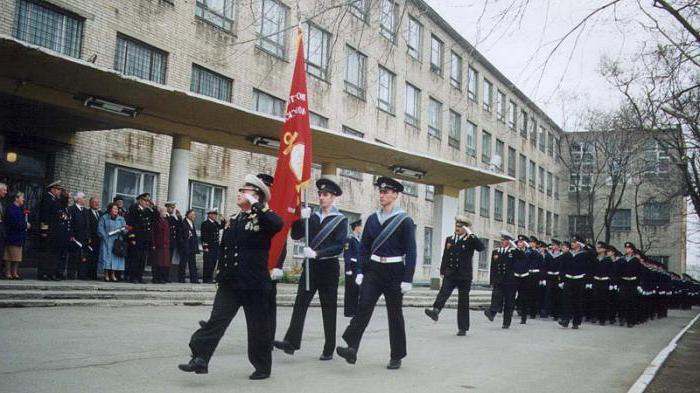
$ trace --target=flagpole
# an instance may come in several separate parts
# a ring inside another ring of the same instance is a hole
[[[309,262],[309,258],[305,256],[304,260],[305,282],[305,287],[306,291],[310,291],[310,283]],[[304,218],[305,234],[305,247],[309,247],[309,217]],[[308,209],[307,191],[306,186],[303,191],[304,207]]]

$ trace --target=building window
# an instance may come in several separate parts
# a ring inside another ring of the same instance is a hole
[[[550,196],[551,198],[553,191],[553,177],[551,172],[547,171],[546,176],[546,190],[547,196]]]
[[[535,231],[536,225],[535,217],[536,209],[534,205],[532,204],[528,204],[528,227],[527,229],[531,231]]]
[[[522,122],[521,120],[520,134],[523,138],[527,139],[528,135],[528,114],[524,111],[525,110],[521,111],[521,116]]]
[[[529,183],[530,187],[535,188],[536,184],[536,177],[537,179],[536,172],[536,166],[535,162],[531,160],[529,164]]]
[[[670,203],[666,202],[648,201],[643,206],[643,225],[666,225],[670,223]]]
[[[537,232],[540,233],[544,233],[545,226],[544,217],[544,211],[542,208],[538,208],[538,214],[537,218],[538,218],[537,228]]]
[[[380,7],[380,34],[393,43],[396,43],[396,37],[398,13],[398,5],[391,0],[381,0]]]
[[[157,185],[158,175],[155,173],[142,171],[140,170],[110,165],[106,165],[103,187],[103,200],[105,204],[113,200],[115,196],[123,197],[125,209],[135,202],[137,196],[145,192],[150,193],[153,200],[157,200]]]
[[[472,213],[475,213],[476,199],[476,188],[469,188],[465,190],[465,211]]]
[[[467,120],[466,129],[466,150],[467,154],[475,157],[477,149],[476,143],[476,139],[477,125]]]
[[[167,56],[165,52],[146,44],[118,34],[117,39],[114,69],[123,74],[129,76],[133,76],[163,84],[165,83],[166,76]]]
[[[449,128],[448,145],[457,149],[461,148],[460,147],[461,141],[461,115],[453,110],[449,110]]]
[[[404,187],[403,194],[409,195],[412,196],[418,196],[417,186],[415,182],[405,181],[401,181],[401,183]]]
[[[504,142],[498,139],[496,140],[495,151],[495,155],[496,169],[497,171],[502,173],[503,172],[505,163],[504,162],[505,156],[504,152],[505,146]]]
[[[497,92],[497,99],[496,108],[497,116],[497,120],[505,124],[506,122],[507,103],[506,94],[499,90]]]
[[[665,146],[655,140],[647,141],[644,147],[644,155],[645,173],[648,175],[659,175],[668,174],[670,169],[670,156]]]
[[[488,271],[490,267],[489,264],[490,264],[489,255],[490,255],[489,244],[490,243],[489,239],[481,238],[482,242],[485,247],[483,251],[479,252],[478,261],[478,270],[483,271]]]
[[[461,90],[462,84],[462,67],[463,61],[461,57],[453,51],[451,53],[451,67],[450,84],[457,89]]]
[[[353,0],[349,6],[349,10],[351,14],[352,14],[361,20],[366,22],[368,19],[368,10],[369,0]]]
[[[552,233],[552,213],[548,211],[546,212],[545,231],[546,235],[551,235]]]
[[[279,58],[286,58],[287,48],[287,35],[286,31],[288,14],[289,8],[277,0],[262,0],[262,12],[258,34],[258,38],[257,47]]]
[[[493,104],[493,86],[491,82],[484,77],[483,84],[483,110],[489,112],[490,112]]]
[[[537,145],[537,123],[534,117],[534,116],[530,118],[530,144],[534,147],[538,146]]]
[[[378,100],[377,102],[378,108],[386,112],[393,114],[395,113],[395,83],[396,75],[382,66],[379,66],[378,79]]]
[[[526,202],[523,200],[518,200],[518,227],[525,228],[526,216]]]
[[[195,228],[200,228],[201,223],[207,218],[208,211],[215,209],[223,215],[225,190],[224,188],[194,181],[190,183],[189,208],[194,209],[196,214],[195,223]]]
[[[328,80],[330,52],[330,44],[331,34],[328,32],[312,24],[308,24],[305,32],[307,45],[306,50],[306,69],[307,73],[323,80]]]
[[[479,74],[471,65],[468,69],[468,84],[467,93],[468,99],[474,102],[477,102],[478,92],[478,82]]]
[[[83,19],[67,13],[55,7],[42,4],[33,1],[19,0],[17,4],[16,21],[14,35],[17,39],[39,46],[50,49],[59,53],[76,58],[80,58],[83,24]],[[11,1],[6,1],[8,6]]]
[[[345,177],[361,181],[363,180],[363,176],[362,172],[354,170],[343,168],[339,168],[339,175]],[[360,138],[364,138],[364,133],[354,129],[346,126],[342,126],[342,132],[345,134],[354,136]]]
[[[487,218],[490,217],[490,187],[486,186],[481,186],[480,191],[480,215]]]
[[[507,224],[511,224],[514,225],[515,223],[515,198],[511,196],[508,196],[507,199]]]
[[[559,178],[558,176],[554,176],[554,196],[557,201],[559,198],[559,186],[560,186],[559,182]]]
[[[590,227],[589,223],[588,216],[584,215],[568,215],[569,231],[570,236],[577,234],[586,237],[590,231]]]
[[[347,53],[346,61],[345,84],[345,91],[350,94],[361,99],[365,100],[366,64],[367,57],[363,54],[350,46],[346,46],[346,55]]]
[[[426,185],[425,188],[425,193],[426,191],[425,198],[428,201],[433,201],[434,199],[435,187],[432,185]]]
[[[544,153],[546,150],[546,132],[543,126],[539,126],[539,137],[538,135],[539,142],[539,150]]]
[[[215,98],[222,101],[231,102],[232,86],[233,80],[202,67],[193,64],[192,69],[191,91],[196,93]]]
[[[513,131],[517,130],[516,129],[517,121],[517,105],[514,101],[510,100],[508,106],[508,127]]]
[[[346,126],[342,126],[342,130],[344,134],[346,134],[354,136],[360,138],[364,138],[364,133],[361,132],[352,128]]]
[[[548,136],[547,151],[550,156],[553,157],[554,157],[554,135],[550,132],[549,131]]]
[[[516,176],[516,150],[513,148],[509,147],[508,150],[508,163],[507,161],[508,174],[509,176],[514,177]]]
[[[519,156],[519,165],[520,169],[519,174],[519,179],[524,185],[527,181],[527,159],[525,155],[521,154]]]
[[[670,258],[669,256],[654,256],[650,255],[649,254],[648,259],[661,263],[664,267],[664,268],[668,270],[668,269]]]
[[[443,65],[444,51],[444,44],[440,39],[433,35],[431,35],[431,46],[430,67],[431,71],[436,74],[442,76],[443,72],[442,63]]]
[[[590,174],[586,174],[570,173],[569,192],[592,192],[592,179]]]
[[[557,214],[553,214],[553,226],[552,230],[553,236],[558,237],[559,235],[560,230],[559,229],[559,215]]]
[[[438,101],[431,97],[429,97],[428,118],[428,135],[439,139],[441,138],[442,118],[442,103]]]
[[[424,227],[424,243],[423,266],[427,266],[431,265],[432,261],[432,251],[433,229],[430,227]]]
[[[631,209],[618,209],[613,212],[610,224],[610,229],[614,231],[629,231],[631,228]]]
[[[409,83],[406,83],[405,106],[405,122],[416,127],[420,127],[420,119],[421,107],[420,103],[421,97],[421,91],[417,88]]]
[[[482,131],[482,162],[489,164],[491,163],[491,134],[486,131]]]
[[[231,31],[233,27],[234,13],[234,7],[233,0],[197,0],[196,3],[195,16],[226,31]]]
[[[499,222],[503,221],[503,197],[504,195],[502,191],[496,190],[495,189],[494,198],[494,219]]]
[[[328,128],[328,123],[329,119],[316,113],[309,111],[309,115],[310,125],[312,126],[324,128]]]
[[[539,167],[539,178],[538,189],[539,191],[544,193],[545,191],[545,171],[543,167]]]
[[[407,53],[414,58],[420,61],[422,53],[422,47],[423,25],[415,18],[410,15],[408,20],[407,39]]]
[[[285,101],[276,97],[270,95],[254,88],[253,93],[253,110],[264,113],[279,117],[283,117],[285,109]]]

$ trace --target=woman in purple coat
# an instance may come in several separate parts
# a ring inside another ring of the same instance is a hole
[[[23,246],[26,240],[27,229],[31,226],[27,221],[23,206],[25,202],[25,197],[23,192],[16,192],[13,198],[13,203],[9,205],[7,209],[5,222],[6,228],[6,243],[4,252],[5,268],[5,278],[10,279],[21,279],[18,273],[18,267],[22,259]]]

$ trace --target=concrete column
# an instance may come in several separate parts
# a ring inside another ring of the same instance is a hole
[[[431,289],[439,289],[440,283],[439,272],[441,259],[443,253],[444,239],[454,233],[454,219],[458,210],[458,204],[459,190],[443,186],[436,186],[433,201],[433,214],[434,220],[432,246]]]
[[[337,182],[337,165],[334,163],[322,163],[321,169],[321,173],[322,177],[327,178],[335,182]]]
[[[173,139],[173,143],[171,155],[169,180],[168,187],[168,200],[176,202],[178,209],[184,214],[188,207],[189,185],[189,169],[191,152],[190,151],[191,140],[189,136],[176,135]]]

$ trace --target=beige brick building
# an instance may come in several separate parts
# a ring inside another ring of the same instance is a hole
[[[474,258],[476,281],[488,281],[488,256],[501,229],[547,238],[566,235],[562,201],[566,196],[568,174],[556,155],[562,131],[550,118],[422,0],[361,0],[355,1],[307,0],[299,2],[305,34],[308,88],[313,126],[445,160],[509,176],[515,180],[493,186],[457,190],[406,181],[407,191],[400,203],[416,221],[419,253],[416,280],[426,280],[437,275],[442,242],[435,234],[446,233],[443,217],[435,217],[435,203],[471,217],[475,232],[490,242],[487,251]],[[10,0],[0,10],[0,34],[126,75],[281,118],[293,68],[295,25],[299,22],[295,2],[288,0],[134,0],[115,2],[100,0]],[[19,151],[21,159],[32,159],[29,173],[3,160],[0,173],[19,187],[36,190],[48,179],[62,179],[69,189],[103,197],[103,203],[118,193],[128,198],[148,190],[160,201],[175,198],[183,205],[199,209],[218,208],[227,215],[235,212],[235,194],[241,177],[247,173],[274,173],[274,157],[198,142],[198,135],[172,136],[131,129],[118,129],[24,135],[16,125],[2,124],[5,148]],[[363,217],[377,206],[372,175],[320,162],[313,175],[335,175],[345,191],[338,206],[349,215]],[[169,176],[173,168],[181,168],[180,153],[187,163],[182,179]],[[392,156],[362,158],[368,162],[392,162]],[[295,268],[291,252],[286,267]]]

